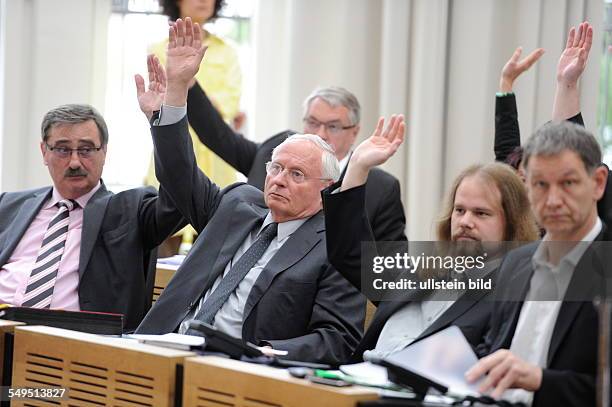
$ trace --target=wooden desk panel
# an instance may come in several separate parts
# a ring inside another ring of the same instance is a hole
[[[158,264],[156,268],[155,282],[153,290],[153,294],[152,303],[155,303],[165,288],[168,284],[170,280],[175,273],[178,267]]]
[[[141,344],[115,338],[110,338],[56,328],[37,326],[15,328],[15,338],[12,387],[59,387],[67,389],[68,399],[61,400],[61,405],[116,406],[170,406],[174,404],[177,365],[181,365],[185,357],[194,356],[194,353],[174,350]],[[12,405],[26,406],[59,405],[42,400],[13,401]]]
[[[187,358],[184,365],[183,401],[185,406],[220,407],[304,407],[317,406],[350,407],[355,406],[358,401],[373,400],[378,399],[378,395],[370,389],[355,386],[343,388],[339,388],[311,383],[306,380],[291,377],[287,371],[266,366],[250,364],[233,360],[210,356]]]

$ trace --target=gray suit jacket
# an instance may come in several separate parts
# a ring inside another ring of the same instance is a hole
[[[186,223],[162,190],[160,197],[153,188],[138,188],[114,194],[102,185],[84,208],[79,267],[79,302],[82,310],[125,314],[125,330],[134,330],[151,305],[151,292],[154,273],[147,273],[155,267],[155,248],[175,230]],[[7,262],[32,221],[51,194],[51,186],[32,190],[0,194],[0,266]]]
[[[253,343],[270,342],[275,348],[288,350],[290,359],[325,362],[334,364],[346,361],[361,338],[365,305],[365,299],[327,262],[323,214],[319,212],[303,224],[289,239],[264,268],[252,289],[245,305],[242,338]],[[267,212],[261,190],[246,184],[233,184],[222,191],[197,168],[190,139],[187,130],[187,123],[184,119],[176,125],[153,127],[157,175],[185,216],[200,234],[188,256],[139,327],[137,333],[164,333],[174,331],[192,308],[223,271],[248,233],[263,220]]]

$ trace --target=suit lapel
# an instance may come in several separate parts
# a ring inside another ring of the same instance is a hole
[[[242,201],[237,204],[233,209],[224,214],[228,224],[224,227],[217,226],[202,232],[182,264],[146,317],[144,323],[149,323],[155,332],[168,332],[174,330],[208,290],[222,273],[226,265],[232,258],[247,235],[265,216],[268,210],[257,205]]]
[[[598,286],[604,287],[606,280],[601,281],[601,275],[597,272],[604,270],[602,264],[596,261],[598,253],[595,252],[598,250],[591,245],[585,252],[578,263],[574,271],[559,311],[558,317],[553,330],[547,358],[548,365],[550,365],[553,358],[572,325],[582,307],[587,306],[592,306],[590,302],[585,300],[594,297],[595,292],[594,288]],[[606,255],[604,252],[604,259]]]
[[[404,301],[383,301],[379,302],[371,322],[363,337],[354,353],[357,359],[361,359],[363,352],[374,348],[383,329],[388,319],[396,312],[411,302],[411,300],[406,300]]]
[[[405,306],[415,301],[422,301],[432,293],[432,290],[416,289],[418,290],[413,290],[407,293],[405,297],[400,299],[388,301],[380,301],[375,314],[371,323],[371,325],[375,325],[381,324],[380,330],[389,318],[396,312]]]
[[[51,193],[52,189],[51,187],[47,190],[41,191],[25,201],[21,206],[17,214],[11,223],[8,230],[12,231],[3,251],[0,254],[0,266],[6,263],[22,238],[27,229],[40,210],[42,206],[47,200]]]
[[[102,222],[106,213],[106,209],[112,194],[106,189],[103,183],[92,197],[84,209],[83,216],[83,228],[81,238],[81,242],[79,266],[79,277],[82,278],[83,274],[90,259],[95,243],[98,238]]]
[[[447,325],[451,325],[454,321],[460,317],[476,304],[481,299],[486,295],[486,291],[482,290],[474,293],[469,292],[464,294],[458,299],[445,311],[426,329],[414,340],[417,341],[436,332]]]
[[[295,232],[288,239],[274,256],[266,265],[260,274],[253,287],[246,302],[242,321],[246,321],[252,310],[267,290],[276,276],[291,267],[309,253],[316,244],[320,242],[322,238],[320,233],[324,232],[324,219],[321,211],[307,221]]]
[[[255,228],[258,223],[262,223],[269,209],[260,207],[256,205],[244,202],[240,202],[236,207],[236,209],[227,228],[224,228],[222,233],[216,236],[220,245],[217,258],[215,260],[213,267],[212,279],[209,279],[207,286],[204,290],[208,289],[219,275],[222,274],[225,267],[231,260],[250,232]]]
[[[240,202],[231,213],[227,227],[215,229],[214,237],[205,230],[196,241],[193,247],[181,266],[177,271],[177,278],[170,281],[164,292],[173,293],[175,288],[179,290],[175,295],[187,302],[194,303],[212,286],[214,282],[222,273],[247,235],[265,216],[267,210],[245,202]],[[187,287],[182,286],[187,283]],[[214,253],[217,255],[208,255]],[[169,297],[174,298],[171,294]]]

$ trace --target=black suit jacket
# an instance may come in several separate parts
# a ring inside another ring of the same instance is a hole
[[[361,290],[361,274],[362,242],[373,241],[373,237],[364,207],[365,190],[362,186],[331,194],[333,190],[340,186],[339,183],[330,187],[323,192],[323,201],[326,225],[328,258],[334,267],[357,288]],[[492,306],[490,301],[481,301],[487,293],[484,292],[469,292],[459,299],[441,315],[424,331],[414,340],[417,341],[454,324],[460,328],[470,344],[475,347],[483,341],[488,329],[488,323]],[[369,327],[354,353],[351,359],[356,362],[362,360],[364,351],[374,349],[387,320],[396,312],[413,301],[421,301],[423,292],[414,292],[401,301],[373,301],[377,308]]]
[[[495,120],[495,130],[494,149],[496,161],[505,162],[508,155],[521,145],[517,108],[515,95],[496,96]],[[598,213],[601,219],[607,224],[612,224],[612,176],[608,176],[606,187],[603,197],[598,202]],[[584,123],[581,112],[567,120],[584,127]]]
[[[324,362],[335,364],[345,362],[361,338],[365,305],[365,299],[328,263],[325,247],[325,231],[323,215],[320,211],[304,223],[288,240],[264,268],[251,290],[245,306],[242,333],[242,338],[253,343],[268,342],[275,348],[289,350],[288,358]],[[248,234],[262,221],[268,211],[265,205],[262,192],[251,185],[235,184],[221,190],[198,169],[187,129],[187,120],[183,120],[177,124],[153,128],[157,176],[162,186],[166,187],[182,212],[200,234],[189,254],[138,329],[139,333],[165,333],[174,331],[222,272]]]
[[[542,386],[535,394],[533,406],[584,406],[595,405],[595,381],[597,364],[598,328],[598,316],[592,301],[585,301],[605,292],[598,292],[606,287],[606,281],[603,271],[604,266],[609,267],[611,253],[600,243],[596,243],[585,252],[575,269],[555,324],[547,357],[547,368],[543,369]],[[532,258],[540,242],[536,242],[509,252],[500,266],[499,277],[491,322],[491,329],[484,344],[478,349],[479,356],[484,356],[500,349],[509,349],[517,326],[524,299],[526,298],[533,273]],[[605,228],[595,241],[601,242],[606,237]]]
[[[190,90],[188,96],[188,116],[189,122],[201,141],[215,153],[240,172],[248,177],[248,183],[262,190],[266,179],[265,163],[271,159],[272,150],[294,132],[289,130],[277,134],[260,144],[256,143],[233,131],[214,108],[201,87],[197,83]],[[405,217],[401,197],[399,183],[395,177],[380,169],[374,169],[370,173],[366,187],[366,207],[376,241],[405,241]]]
[[[82,310],[125,314],[125,330],[134,330],[151,305],[156,255],[155,248],[171,233],[184,225],[185,221],[164,192],[157,193],[153,188],[138,188],[114,194],[102,186],[92,197],[84,209],[79,264],[79,303]],[[0,194],[0,266],[7,262],[29,226],[51,194],[52,188],[46,188]]]

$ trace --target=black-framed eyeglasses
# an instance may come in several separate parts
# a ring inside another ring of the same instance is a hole
[[[78,156],[82,158],[91,158],[95,153],[100,151],[104,146],[96,147],[86,147],[72,148],[61,146],[51,146],[45,142],[47,150],[51,152],[55,155],[60,158],[66,158],[71,157],[73,152],[77,152]]]
[[[340,122],[335,121],[329,122],[321,122],[311,117],[303,117],[304,130],[307,132],[315,132],[323,125],[328,133],[333,134],[337,134],[343,131],[356,127],[355,123],[354,125],[343,126]]]
[[[326,180],[331,180],[331,178],[309,177],[299,170],[295,169],[288,169],[284,168],[281,164],[274,162],[268,161],[265,166],[267,174],[271,176],[276,176],[286,170],[288,174],[292,181],[298,184],[303,182],[309,179]]]

